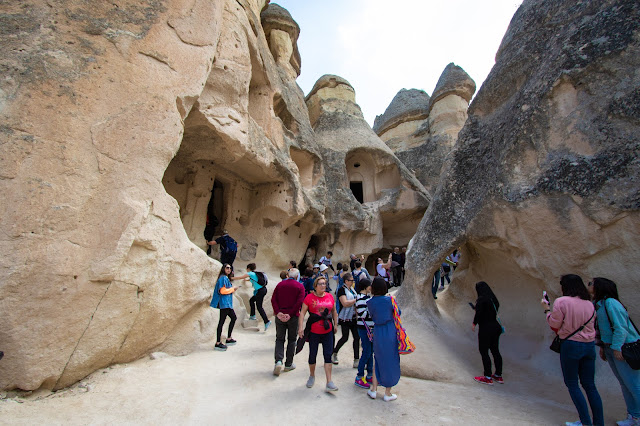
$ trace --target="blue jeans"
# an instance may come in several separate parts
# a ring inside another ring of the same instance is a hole
[[[373,375],[373,343],[369,340],[366,329],[358,326],[358,332],[360,337],[362,349],[362,354],[360,358],[358,366],[357,377],[359,378],[363,377],[365,368],[366,366],[367,376],[370,377]]]
[[[613,350],[609,347],[605,347],[605,354],[608,362],[615,376],[619,382],[621,387],[623,396],[625,401],[628,413],[629,414],[636,418],[640,417],[640,370],[633,370],[626,361],[619,361],[614,358]]]
[[[595,342],[586,343],[567,340],[562,343],[560,357],[561,365],[564,381],[583,425],[604,425],[604,421],[603,408],[601,398],[595,386]],[[593,424],[589,413],[589,408],[582,392],[579,386],[579,382],[585,391],[593,414]]]
[[[433,278],[432,285],[432,293],[435,300],[437,292],[437,291],[440,284],[441,274],[441,272],[439,268],[435,273]]]

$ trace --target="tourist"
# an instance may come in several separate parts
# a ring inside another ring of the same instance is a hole
[[[358,365],[358,369],[355,381],[355,385],[369,390],[373,375],[373,344],[372,340],[373,336],[374,323],[368,311],[367,302],[371,297],[371,281],[366,278],[362,278],[357,285],[358,294],[355,306],[356,310],[357,324],[358,332],[362,348],[362,353]],[[366,369],[367,375],[365,380],[364,374]]]
[[[405,280],[404,279],[405,273],[406,255],[407,247],[405,246],[406,247],[402,247],[400,255],[401,276],[401,281]]]
[[[222,267],[214,290],[210,306],[220,310],[220,315],[217,330],[217,340],[214,349],[221,351],[227,351],[227,346],[236,344],[236,340],[232,339],[232,333],[237,317],[233,308],[233,297],[232,293],[238,289],[233,287],[229,279],[232,270],[230,265],[225,263]],[[226,340],[224,345],[221,341],[222,330],[227,317],[229,317],[230,321]]]
[[[297,269],[297,263],[293,260],[292,259],[289,263],[289,267],[288,271],[289,271],[294,268]],[[294,278],[297,280],[302,283],[300,273],[298,273],[298,276]]]
[[[336,277],[337,283],[338,281],[336,292],[336,308],[338,312],[339,313],[340,313],[341,307],[339,300],[338,293],[343,286],[345,285],[344,281],[344,277],[348,272],[348,268],[350,267],[346,264],[338,263],[338,273]]]
[[[371,282],[371,278],[367,269],[362,266],[362,262],[358,260],[358,261],[355,262],[355,268],[352,273],[352,275],[355,281],[356,285],[356,287],[360,280],[365,279],[365,278]]]
[[[455,264],[454,263],[451,259],[451,255],[448,255],[445,259],[445,260],[441,265],[442,272],[441,275],[441,289],[442,289],[446,288],[444,282],[446,278],[448,284],[452,283],[451,282],[450,276],[452,271],[451,267]]]
[[[319,267],[319,272],[318,277],[323,276],[326,280],[326,290],[324,291],[331,292],[332,292],[332,290],[329,283],[329,277],[327,272],[326,272],[329,268],[324,264],[320,264]]]
[[[249,263],[246,268],[247,273],[243,275],[230,278],[233,280],[249,279],[254,289],[253,294],[249,301],[250,305],[250,320],[256,320],[256,307],[264,323],[264,331],[266,332],[271,325],[271,320],[270,322],[263,307],[263,300],[267,293],[267,288],[259,283],[258,274],[255,272],[256,268],[256,263]]]
[[[275,364],[273,374],[279,376],[283,367],[283,358],[285,358],[284,371],[290,371],[296,368],[293,359],[295,354],[298,319],[305,295],[304,287],[293,277],[300,273],[297,269],[291,268],[287,278],[276,285],[271,298],[271,302],[276,319]],[[287,339],[286,358],[284,347],[285,338]]]
[[[340,339],[333,350],[332,359],[332,364],[338,364],[338,353],[342,346],[348,341],[350,332],[353,338],[353,345],[354,355],[353,368],[357,368],[359,361],[359,338],[357,328],[355,313],[355,306],[357,293],[354,287],[355,281],[350,272],[345,272],[343,277],[344,285],[337,291],[337,295],[338,302],[341,306],[338,316],[338,323],[341,328],[342,335]],[[348,268],[348,265],[344,264],[345,268]]]
[[[313,291],[313,284],[315,279],[314,276],[313,271],[311,268],[307,268],[304,274],[307,278],[305,279],[303,284],[304,284],[305,293],[307,294]]]
[[[309,376],[306,385],[309,389],[314,385],[315,379],[315,371],[318,348],[322,343],[326,383],[325,392],[337,391],[338,387],[334,384],[331,378],[332,370],[331,356],[333,351],[334,337],[336,330],[338,319],[333,296],[326,291],[327,283],[327,278],[323,276],[319,276],[314,283],[314,292],[307,294],[304,300],[298,322],[298,334],[301,339],[306,339],[309,343]],[[305,329],[304,324],[304,317],[308,310],[310,316]]]
[[[402,282],[402,255],[399,247],[394,247],[392,255],[392,262],[395,262],[392,267],[393,279],[393,284],[396,286],[400,286]]]
[[[233,238],[229,236],[228,232],[225,229],[222,236],[214,240],[208,242],[208,245],[212,246],[217,244],[220,245],[220,251],[221,255],[220,262],[224,264],[228,264],[233,268],[233,264],[236,257],[237,251],[237,242]]]
[[[602,344],[600,348],[600,356],[603,360],[608,362],[621,387],[627,410],[627,419],[616,422],[620,426],[631,426],[640,425],[640,370],[633,370],[622,356],[621,348],[623,344],[635,342],[640,339],[638,331],[630,320],[629,314],[619,300],[616,284],[611,280],[597,277],[589,285],[589,289],[593,290],[594,300],[597,312],[597,323]]]
[[[484,372],[484,376],[477,376],[473,379],[482,384],[493,385],[494,381],[504,385],[502,374],[503,361],[499,349],[499,339],[502,332],[502,327],[498,321],[497,317],[500,304],[494,293],[486,282],[480,280],[475,286],[477,294],[477,298],[475,306],[475,314],[472,325],[472,331],[475,331],[476,325],[478,325],[478,345],[482,360]],[[495,366],[495,373],[492,375],[492,365],[489,350],[491,352]]]
[[[390,253],[389,255],[386,263],[380,258],[377,259],[377,264],[376,269],[378,276],[380,276],[387,284],[388,289],[389,287],[389,270],[391,266],[392,259],[392,254]]]
[[[393,305],[390,297],[385,295],[388,290],[386,281],[381,277],[376,277],[372,284],[372,291],[373,297],[366,302],[371,317],[374,323],[373,341],[374,363],[375,374],[372,380],[372,384],[368,392],[370,398],[375,399],[377,395],[377,389],[378,385],[385,387],[384,401],[392,401],[397,399],[397,395],[392,393],[392,387],[398,383],[400,378],[400,358],[398,350],[398,343],[395,324],[393,316]]]
[[[441,266],[440,264],[438,268],[435,272],[432,281],[432,294],[434,299],[437,299],[437,294],[438,288],[440,284],[441,272]]]
[[[569,274],[561,277],[560,282],[563,295],[554,301],[552,312],[544,298],[541,303],[545,310],[546,318],[549,325],[558,335],[563,340],[560,351],[560,362],[565,384],[581,419],[575,423],[567,422],[567,425],[603,425],[604,421],[602,401],[595,385],[595,309],[590,300],[589,294],[581,278],[577,275]],[[579,385],[585,390],[593,416],[593,424],[589,412],[589,408]]]
[[[326,256],[321,257],[319,261],[320,266],[321,265],[325,265],[329,268],[335,273],[336,272],[332,264],[332,260],[331,259],[333,255],[332,251],[327,251]]]

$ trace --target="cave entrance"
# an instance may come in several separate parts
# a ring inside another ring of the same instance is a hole
[[[377,270],[376,268],[378,263],[378,259],[381,258],[385,262],[387,261],[388,257],[392,250],[388,248],[383,248],[373,253],[366,259],[365,264],[366,269],[368,270],[372,278],[377,275]]]
[[[309,243],[303,257],[301,261],[298,265],[302,273],[308,264],[312,265],[316,263],[321,256],[320,253],[320,249],[324,242],[324,237],[317,235],[312,235],[310,239]]]
[[[214,182],[211,191],[211,195],[207,206],[206,217],[206,225],[204,231],[205,240],[211,241],[215,235],[221,235],[223,228],[222,224],[225,218],[224,211],[224,186],[222,182],[214,178]],[[207,252],[211,252],[208,248]]]
[[[364,199],[363,184],[360,180],[360,182],[353,181],[355,182],[350,182],[350,187],[351,191],[358,202],[362,204],[364,203]]]

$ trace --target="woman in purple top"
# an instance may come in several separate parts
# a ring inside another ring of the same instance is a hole
[[[372,385],[368,392],[369,397],[375,399],[377,395],[377,388],[378,384],[385,387],[384,401],[393,401],[398,397],[390,391],[400,380],[400,360],[396,330],[393,315],[393,305],[390,297],[386,296],[387,290],[387,284],[382,277],[377,276],[373,281],[372,286],[373,297],[367,301],[368,310],[374,323],[374,332],[373,345],[375,374]]]
[[[565,384],[581,419],[576,422],[566,422],[567,426],[574,425],[604,425],[604,419],[602,401],[595,385],[595,309],[582,279],[578,275],[570,274],[562,276],[560,281],[563,296],[555,300],[552,311],[543,299],[541,303],[545,311],[547,321],[549,325],[563,340],[560,351],[560,361]],[[588,406],[579,384],[584,388],[589,402]],[[593,424],[589,411],[590,405],[593,416]]]

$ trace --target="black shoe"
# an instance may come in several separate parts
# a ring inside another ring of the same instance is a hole
[[[221,351],[225,351],[227,350],[227,346],[224,344],[220,343],[216,343],[214,349],[215,350]]]
[[[227,338],[229,339],[226,339],[225,343],[228,347],[230,345],[234,345],[238,342],[232,338]]]

